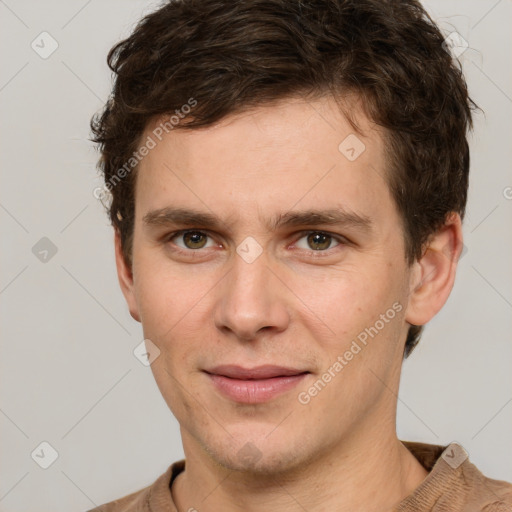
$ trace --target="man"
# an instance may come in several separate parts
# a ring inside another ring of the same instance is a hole
[[[422,327],[442,308],[452,289],[462,245],[462,221],[466,205],[469,164],[467,131],[472,125],[472,103],[459,67],[453,60],[437,27],[417,1],[269,0],[234,2],[215,0],[177,0],[144,17],[129,38],[112,48],[108,62],[117,75],[112,96],[102,113],[93,119],[94,140],[100,144],[105,185],[97,197],[111,197],[109,212],[114,229],[118,278],[132,317],[142,324],[149,361],[160,391],[179,422],[185,456],[148,487],[100,507],[95,511],[383,511],[512,511],[512,484],[486,478],[469,460],[463,448],[455,443],[445,447],[398,440],[395,420],[401,365],[419,340]]]

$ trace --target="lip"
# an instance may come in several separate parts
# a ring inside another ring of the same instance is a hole
[[[227,397],[236,402],[253,404],[265,402],[292,389],[302,381],[310,372],[304,370],[268,365],[261,366],[251,369],[233,365],[222,365],[205,371],[217,390]]]
[[[236,365],[220,365],[213,368],[206,370],[207,373],[224,376],[234,379],[246,380],[255,379],[266,379],[275,377],[290,376],[297,375],[305,372],[308,370],[272,365],[263,365],[252,368],[246,368]]]

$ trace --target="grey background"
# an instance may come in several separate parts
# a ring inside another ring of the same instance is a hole
[[[178,425],[162,398],[149,370],[133,356],[133,350],[142,340],[141,326],[130,317],[117,281],[114,261],[113,234],[102,207],[91,191],[101,183],[95,169],[97,154],[88,140],[90,116],[102,106],[110,90],[111,79],[105,60],[111,45],[129,34],[135,22],[157,4],[132,0],[0,1],[1,56],[0,83],[2,182],[0,197],[0,218],[2,233],[0,288],[2,338],[0,424],[1,440],[0,511],[81,511],[133,492],[154,481],[171,463],[183,457]],[[420,345],[404,365],[398,408],[399,438],[441,444],[457,441],[466,448],[472,461],[489,477],[512,481],[512,345],[510,338],[512,323],[511,215],[512,201],[511,147],[512,101],[511,32],[512,4],[511,0],[432,0],[424,3],[446,34],[456,29],[470,45],[460,57],[472,96],[486,113],[477,115],[475,131],[471,137],[472,165],[469,201],[464,230],[467,252],[460,261],[455,287],[445,307],[427,327]],[[58,459],[47,469],[42,469],[30,455],[45,440],[58,452]],[[60,46],[45,60],[30,45],[42,31],[48,31]],[[58,248],[42,262],[34,253],[45,236]]]

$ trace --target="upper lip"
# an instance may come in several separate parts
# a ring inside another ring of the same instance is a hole
[[[246,368],[235,365],[220,365],[204,371],[208,372],[206,373],[214,374],[236,379],[263,379],[281,376],[287,376],[296,375],[304,373],[310,373],[306,370],[272,365],[264,365],[252,368]]]

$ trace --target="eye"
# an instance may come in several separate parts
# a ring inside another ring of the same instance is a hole
[[[328,249],[331,248],[331,244],[333,240],[337,242],[337,245],[341,245],[343,242],[343,238],[338,236],[332,235],[331,234],[319,231],[310,231],[302,234],[304,235],[298,240],[306,239],[306,245],[298,248],[305,250],[312,250],[316,252],[324,252]]]
[[[175,244],[179,248],[185,250],[193,250],[202,249],[206,247],[207,239],[209,235],[201,231],[193,230],[187,231],[181,231],[170,235],[167,241],[171,241],[175,239],[184,241],[184,246],[180,246],[179,244]]]
[[[309,231],[301,233],[301,238],[294,244],[301,250],[318,253],[326,253],[329,249],[348,243],[343,237],[320,231]],[[217,246],[212,240],[208,247],[208,238],[212,239],[209,234],[203,231],[195,230],[183,230],[172,233],[166,238],[166,242],[172,242],[176,247],[178,251],[187,252],[197,252],[201,249]],[[183,245],[179,245],[178,241],[182,241]],[[337,244],[332,246],[333,240]],[[304,238],[305,242],[301,242]]]

